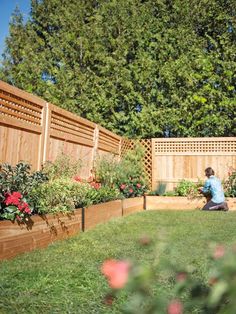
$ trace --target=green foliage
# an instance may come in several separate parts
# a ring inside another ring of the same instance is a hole
[[[177,185],[174,189],[173,191],[167,191],[162,194],[162,195],[167,196],[182,196],[192,198],[200,197],[200,195],[198,189],[203,186],[203,182],[200,180],[197,181],[199,182],[194,182],[184,179],[183,179],[179,181]]]
[[[41,185],[33,191],[33,195],[37,198],[37,202],[35,205],[37,213],[43,214],[48,213],[65,212],[74,211],[75,207],[72,191],[74,187],[77,183],[72,181],[71,179],[65,178],[58,178]]]
[[[120,175],[119,172],[119,161],[117,156],[105,156],[97,159],[96,165],[95,168],[95,174],[96,180],[100,182],[103,185],[110,186],[108,187],[113,187],[117,182]]]
[[[12,220],[18,219],[16,220],[20,221],[24,220],[33,212],[34,208],[35,199],[32,192],[35,189],[43,183],[48,180],[47,176],[43,173],[41,171],[37,171],[32,173],[30,171],[31,168],[29,164],[23,162],[19,162],[15,167],[11,165],[6,163],[1,165],[0,178],[0,218]]]
[[[196,183],[186,180],[183,180],[179,181],[176,188],[175,189],[176,195],[181,196],[189,196],[194,194],[198,194],[198,190],[197,189],[198,187]]]
[[[74,176],[78,175],[81,169],[81,160],[74,160],[69,156],[63,153],[62,153],[57,156],[57,157],[54,162],[46,162],[43,166],[43,172],[46,173],[50,180],[52,180],[60,178],[71,178]]]
[[[231,169],[230,173],[229,171],[229,176],[227,180],[225,182],[224,187],[226,191],[225,191],[227,196],[232,197],[236,197],[236,171],[235,169]]]
[[[93,204],[95,204],[107,202],[113,200],[119,199],[120,197],[120,193],[118,189],[113,187],[114,188],[112,188],[108,186],[102,186],[97,190],[96,191],[95,197],[93,200]]]
[[[120,161],[113,157],[100,159],[97,163],[95,171],[96,175],[96,179],[103,185],[109,186],[111,188],[115,187],[119,189],[121,194],[126,198],[130,197],[141,196],[146,192],[148,188],[146,175],[145,173],[143,160],[144,158],[144,150],[141,145],[137,143],[134,147],[134,149],[127,152],[123,158]]]
[[[142,1],[138,0],[82,1],[73,0],[69,2],[58,0],[32,0],[30,17],[24,24],[22,14],[16,9],[9,27],[10,33],[6,40],[6,47],[0,73],[0,78],[12,84],[38,95],[51,102],[80,115],[122,135],[134,138],[139,137],[145,138],[169,136],[232,136],[236,135],[235,124],[235,83],[236,61],[235,57],[236,23],[235,17],[236,5],[234,0],[221,1],[217,0],[208,1],[188,0],[184,4],[179,0],[152,0]]]

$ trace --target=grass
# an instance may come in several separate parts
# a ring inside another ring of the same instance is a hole
[[[102,313],[121,313],[122,305],[127,298],[126,291],[122,291],[118,298],[112,307],[107,307],[102,301],[109,290],[106,281],[99,271],[103,261],[108,258],[126,259],[143,264],[155,263],[159,254],[159,264],[160,278],[154,290],[160,289],[170,296],[173,283],[167,279],[163,266],[168,261],[180,265],[192,264],[196,269],[195,276],[206,280],[211,261],[209,259],[209,243],[221,243],[227,246],[236,242],[236,212],[167,211],[145,211],[140,213],[117,219],[67,240],[57,242],[47,248],[22,255],[10,261],[4,261],[0,263],[0,314],[11,313],[15,314],[30,313],[34,314],[41,313],[79,313],[83,314]],[[141,246],[139,240],[144,233],[152,239],[152,246]]]

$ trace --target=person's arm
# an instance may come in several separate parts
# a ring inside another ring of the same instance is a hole
[[[210,188],[211,186],[209,178],[208,181],[207,179],[202,189],[203,194],[204,193],[206,193],[210,192]]]

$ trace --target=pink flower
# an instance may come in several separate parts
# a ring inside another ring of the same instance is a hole
[[[136,186],[138,187],[136,188],[141,188],[141,184],[139,183],[138,182]]]
[[[182,314],[183,312],[183,307],[182,303],[178,300],[172,300],[169,304],[167,309],[167,313],[170,314]]]
[[[97,190],[100,189],[101,185],[100,183],[94,181],[90,183],[90,186]]]
[[[75,176],[74,179],[75,181],[80,182],[82,181],[81,177],[79,176]]]
[[[216,259],[222,258],[225,254],[225,247],[222,245],[218,245],[215,249],[214,253],[213,254],[213,258]]]
[[[133,189],[131,187],[129,190],[129,193],[133,193]]]
[[[124,287],[128,280],[130,265],[127,261],[119,261],[112,259],[110,260],[106,260],[103,264],[101,268],[101,271],[103,274],[108,280],[109,286],[113,289],[120,289]]]
[[[123,190],[127,187],[126,186],[125,184],[121,184],[120,187],[121,190]]]

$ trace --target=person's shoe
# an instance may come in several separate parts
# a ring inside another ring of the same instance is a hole
[[[227,202],[224,202],[224,206],[223,211],[228,211],[229,209]]]

